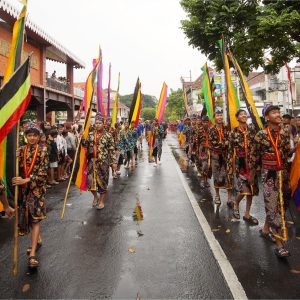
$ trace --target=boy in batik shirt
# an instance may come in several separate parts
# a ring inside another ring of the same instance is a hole
[[[104,119],[100,115],[96,115],[94,127],[94,130],[90,132],[86,140],[82,140],[83,145],[87,147],[89,155],[88,160],[88,185],[90,190],[94,197],[93,206],[100,210],[104,208],[105,195],[106,195],[108,188],[109,175],[109,171],[110,165],[115,172],[116,168],[115,146],[113,138],[110,133],[105,130],[104,125]],[[98,198],[98,193],[100,194],[100,198]]]
[[[201,187],[209,187],[208,178],[210,175],[211,162],[209,146],[209,120],[207,116],[202,116],[202,125],[200,130],[198,134],[198,142],[199,146],[198,151],[198,159],[199,163],[198,166],[198,170],[202,179],[200,183]]]
[[[280,258],[290,256],[289,251],[284,247],[284,243],[287,239],[287,235],[285,223],[285,211],[291,198],[291,193],[290,180],[288,170],[288,160],[292,154],[290,143],[290,135],[287,130],[280,127],[282,120],[279,106],[269,105],[264,110],[264,116],[267,124],[264,129],[260,131],[256,134],[253,142],[250,148],[250,167],[251,173],[250,180],[250,184],[254,186],[254,180],[257,170],[260,169],[262,181],[263,192],[266,214],[267,218],[260,235],[269,236],[269,228],[271,228],[276,240],[275,254]]]
[[[228,199],[227,204],[231,209],[233,205],[232,198],[232,186],[231,179],[228,175],[227,170],[227,157],[229,141],[228,138],[229,133],[227,129],[223,123],[223,111],[217,108],[214,114],[215,125],[209,129],[209,145],[211,157],[212,168],[212,172],[214,180],[214,186],[216,194],[215,199],[215,204],[219,205],[221,203],[219,189],[226,189],[228,193]]]
[[[27,144],[21,147],[17,154],[19,160],[20,176],[12,178],[13,185],[20,186],[19,198],[19,209],[20,213],[19,222],[19,234],[24,235],[29,234],[31,226],[31,247],[26,250],[29,256],[28,263],[29,267],[34,268],[39,265],[39,261],[36,256],[36,252],[40,247],[42,243],[40,233],[40,222],[46,218],[46,202],[45,200],[47,175],[49,163],[48,157],[47,148],[39,145],[40,131],[35,125],[31,124],[27,128],[24,133],[27,140]]]
[[[252,225],[258,225],[258,220],[250,215],[250,211],[252,203],[252,199],[254,195],[258,195],[258,184],[257,177],[255,177],[255,181],[253,186],[251,186],[249,181],[250,177],[250,169],[249,165],[250,153],[250,146],[253,142],[256,133],[253,128],[247,125],[247,113],[244,109],[239,109],[235,115],[240,125],[231,131],[229,139],[228,164],[228,174],[232,176],[235,172],[236,178],[236,188],[238,193],[234,202],[233,216],[237,219],[240,219],[239,206],[241,200],[246,196],[246,209],[245,214],[242,219]]]

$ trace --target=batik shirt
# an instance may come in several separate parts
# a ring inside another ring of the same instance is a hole
[[[111,134],[105,131],[101,132],[103,133],[98,134],[94,131],[89,133],[87,140],[83,141],[83,145],[87,147],[93,153],[93,157],[96,153],[96,163],[99,164],[116,164],[115,145],[113,138]]]
[[[200,151],[204,148],[208,148],[209,146],[209,128],[207,129],[201,126],[198,130],[198,146],[200,150]]]
[[[270,138],[267,132],[267,127],[257,133],[254,138],[253,142],[250,146],[250,158],[249,162],[251,170],[257,170],[262,164],[266,165],[274,165],[274,168],[269,166],[270,169],[280,169],[277,163],[275,151]],[[288,160],[291,156],[290,134],[287,129],[282,129],[279,131],[278,150],[278,152],[282,166],[281,169],[288,169]],[[276,138],[278,134],[275,130],[271,129],[270,132],[274,142],[276,143]],[[276,161],[276,164],[273,163]]]
[[[228,146],[225,144],[228,139],[229,133],[227,129],[224,125],[219,130],[218,127],[215,125],[209,129],[209,135],[208,133],[209,139],[209,145],[210,149],[216,152],[221,153],[227,150]]]
[[[138,136],[137,129],[133,128],[128,130],[130,130],[131,131],[131,135],[132,139],[131,137],[132,148],[133,150],[136,146],[137,140],[138,140]]]
[[[48,157],[47,148],[40,145],[38,145],[37,153],[32,170],[28,176],[30,177],[30,181],[26,185],[22,186],[22,191],[21,195],[23,203],[24,199],[31,215],[34,219],[44,219],[46,216],[45,200],[47,175],[49,163]],[[25,161],[28,171],[34,159],[35,155],[36,146],[27,145],[20,148],[20,156],[19,161],[20,175],[23,179],[26,177],[24,165],[24,161],[25,149],[27,149],[27,153]]]
[[[132,132],[128,129],[127,131],[123,130],[120,133],[119,149],[120,149],[126,152],[129,151],[133,150],[132,146],[133,144],[133,140],[132,142],[133,137],[132,136]]]
[[[240,170],[241,164],[236,164],[237,169],[233,170],[233,159],[238,158],[238,160],[243,161],[244,169],[247,170],[249,169],[250,147],[253,143],[256,132],[253,127],[247,126],[246,130],[239,127],[234,128],[229,134],[229,138],[227,168],[228,171],[231,175],[234,171],[239,172]]]
[[[191,133],[191,127],[187,125],[184,125],[183,130],[184,131],[182,131],[185,136],[186,136],[185,143],[188,144],[190,143]]]
[[[159,126],[153,126],[152,129],[153,144],[153,148],[159,145],[162,145],[164,129],[162,125],[157,125]]]

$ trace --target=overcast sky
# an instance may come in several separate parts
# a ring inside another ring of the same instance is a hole
[[[47,0],[29,0],[28,12],[29,18],[42,28],[64,46],[85,62],[86,66],[85,70],[75,70],[75,81],[85,81],[87,75],[90,70],[92,59],[97,56],[98,44],[102,46],[104,65],[104,84],[106,88],[108,73],[108,63],[112,62],[112,88],[116,89],[117,81],[117,73],[121,71],[121,83],[120,94],[132,93],[138,76],[141,80],[143,93],[158,96],[164,80],[170,88],[176,89],[181,86],[180,76],[188,77],[191,69],[193,81],[201,74],[201,67],[205,62],[205,57],[188,45],[188,41],[180,28],[180,20],[185,19],[185,14],[180,5],[178,0]],[[57,69],[58,75],[63,75],[61,67],[48,65],[48,71],[52,72],[53,68]],[[8,0],[16,7],[20,7],[17,0]]]

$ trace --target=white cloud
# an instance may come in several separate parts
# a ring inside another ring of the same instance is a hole
[[[201,74],[201,67],[205,61],[205,57],[195,50],[188,46],[188,42],[180,28],[180,20],[185,19],[185,14],[180,5],[178,0],[53,0],[49,1],[43,0],[30,0],[28,9],[29,17],[62,44],[76,55],[86,62],[87,69],[83,70],[75,70],[75,81],[84,81],[90,69],[92,59],[97,55],[99,43],[103,49],[104,63],[104,85],[106,85],[109,61],[112,63],[112,89],[117,86],[117,73],[121,71],[121,94],[133,93],[136,77],[140,76],[143,93],[159,96],[163,81],[166,81],[170,88],[176,89],[181,86],[180,76],[188,77],[191,69],[193,80]],[[50,74],[54,67],[48,63]],[[17,1],[9,0],[16,6]],[[62,71],[60,66],[58,72]]]

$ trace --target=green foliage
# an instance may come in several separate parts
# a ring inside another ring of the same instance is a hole
[[[167,119],[171,121],[175,121],[184,117],[185,113],[185,111],[183,93],[182,89],[177,89],[179,90],[175,91],[171,89],[171,91],[168,97],[167,101],[167,105],[165,115]]]
[[[143,94],[142,102],[143,108],[149,107],[156,108],[157,104],[157,100],[155,96],[147,95],[145,95]],[[131,102],[133,97],[133,94],[128,95],[120,96],[120,101],[128,107],[130,107]]]
[[[22,119],[23,120],[29,120],[31,122],[36,122],[37,120],[37,112],[32,110],[28,110],[23,114]]]
[[[300,1],[264,0],[181,0],[181,5],[187,14],[187,19],[182,21],[182,28],[189,40],[189,44],[198,49],[216,64],[217,69],[222,69],[222,62],[220,52],[217,42],[223,34],[229,46],[246,74],[254,68],[263,67],[266,71],[275,73],[279,71],[280,67],[297,56],[300,62]],[[264,56],[266,53],[272,56],[272,62],[266,62]]]
[[[153,120],[155,118],[156,110],[155,108],[150,107],[146,107],[141,110],[141,116],[143,120]]]

